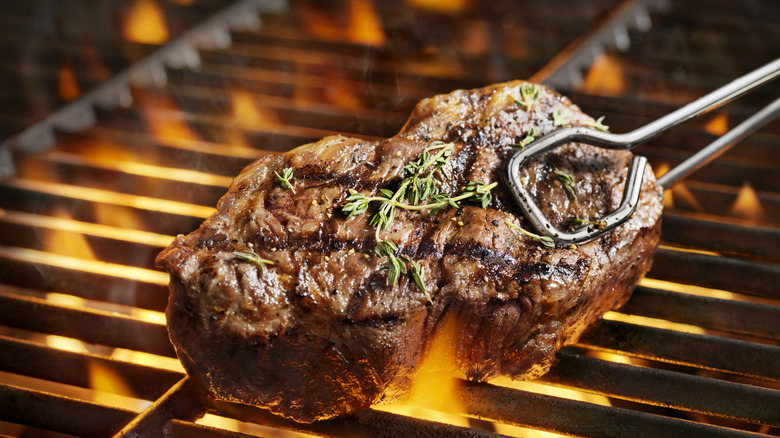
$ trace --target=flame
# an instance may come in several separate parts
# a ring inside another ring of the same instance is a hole
[[[276,114],[270,109],[258,107],[255,102],[255,98],[251,93],[244,91],[231,91],[230,93],[232,108],[232,117],[239,127],[246,128],[250,128],[258,126],[262,126],[279,125],[279,120]]]
[[[470,2],[469,0],[406,0],[405,3],[412,8],[430,12],[452,15],[463,13],[468,9]]]
[[[587,74],[584,83],[584,90],[590,93],[608,95],[619,95],[625,92],[627,88],[624,67],[620,60],[609,54],[604,53],[596,59]]]
[[[729,126],[728,115],[725,113],[720,113],[707,122],[704,126],[704,130],[709,133],[715,135],[719,136],[725,134],[728,130]]]
[[[152,0],[135,0],[128,14],[124,23],[124,37],[129,40],[134,42],[148,44],[161,44],[167,41],[169,37],[169,33],[165,21],[163,12],[158,4]]]
[[[68,230],[54,228],[44,230],[43,243],[43,249],[48,252],[85,259],[95,260],[96,257],[84,234],[79,233]],[[60,207],[54,211],[52,215],[57,218],[68,219],[72,219],[69,213]]]
[[[730,213],[735,216],[752,221],[756,221],[763,217],[764,211],[759,199],[755,191],[749,183],[745,182],[739,190],[737,198],[731,208]]]
[[[381,19],[375,8],[373,2],[366,0],[350,0],[349,5],[349,24],[348,29],[350,41],[376,47],[383,46],[386,42],[386,36],[382,27]]]
[[[77,98],[81,95],[81,90],[76,78],[75,74],[69,62],[65,61],[59,70],[58,79],[58,92],[60,97],[66,100],[73,100]]]
[[[404,400],[397,404],[377,407],[379,409],[403,415],[434,421],[439,421],[468,428],[468,419],[461,414],[465,411],[464,404],[459,396],[457,381],[451,374],[451,370],[456,369],[454,348],[457,344],[457,318],[451,314],[441,322],[426,354],[419,366],[410,390]]]
[[[154,110],[147,110],[142,112],[142,115],[150,132],[157,138],[169,138],[193,140],[198,140],[199,138],[184,119],[172,117],[168,117],[163,113],[176,114],[181,114],[182,110],[169,96],[153,93],[146,93],[139,96],[139,106],[146,108],[154,108]]]
[[[670,190],[665,191],[665,193],[669,193],[671,196],[665,196],[664,203],[666,207],[666,199],[669,198],[669,204],[673,203],[680,205],[685,206],[698,212],[702,212],[705,210],[693,194],[684,183],[679,183]]]
[[[306,30],[311,36],[325,40],[355,43],[377,47],[386,44],[386,38],[380,17],[373,3],[369,0],[348,0],[346,11],[346,17],[336,17],[306,3],[301,4],[300,12],[303,25]],[[341,13],[344,11],[338,8],[337,13]]]

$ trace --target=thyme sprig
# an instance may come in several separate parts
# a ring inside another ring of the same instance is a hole
[[[252,251],[233,251],[232,254],[240,260],[250,262],[256,264],[259,268],[262,275],[265,271],[265,264],[273,265],[273,261],[261,258],[258,254]]]
[[[570,229],[574,229],[580,226],[585,225],[600,230],[604,229],[607,225],[607,221],[592,221],[574,216],[568,218],[565,222],[566,226]]]
[[[387,257],[387,263],[385,267],[388,271],[387,281],[391,285],[396,284],[402,274],[409,272],[415,282],[430,302],[430,296],[424,286],[422,267],[415,261],[408,259],[402,259],[396,255],[398,248],[395,243],[381,238],[380,233],[390,229],[399,208],[407,210],[436,212],[448,206],[459,208],[461,202],[468,200],[476,201],[485,209],[492,201],[491,191],[498,183],[487,184],[479,182],[468,182],[458,195],[452,196],[446,193],[436,193],[436,174],[441,174],[448,178],[445,167],[455,148],[452,143],[434,142],[415,159],[404,167],[405,177],[394,191],[387,189],[378,189],[378,196],[367,196],[350,188],[346,203],[341,210],[348,218],[366,213],[372,201],[380,204],[378,209],[368,223],[375,228],[375,238],[376,242],[375,253],[380,257]]]
[[[527,112],[530,112],[534,104],[538,101],[539,97],[539,91],[534,84],[522,84],[519,89],[521,96],[522,100],[519,101],[515,99],[515,104],[519,106],[525,106]]]
[[[417,285],[422,291],[426,298],[429,303],[432,302],[431,297],[424,284],[423,277],[423,269],[420,264],[416,261],[410,260],[411,265],[409,269],[410,274],[412,278]]]
[[[532,126],[520,143],[513,143],[509,145],[511,146],[523,148],[527,145],[534,141],[538,133],[535,126]]]
[[[506,219],[505,223],[512,229],[518,231],[523,234],[530,237],[535,239],[545,246],[551,248],[555,248],[555,242],[552,237],[539,235],[526,230]]]
[[[557,178],[563,185],[565,189],[569,195],[576,204],[577,201],[577,196],[576,191],[574,186],[575,182],[573,177],[565,171],[558,169],[554,169],[552,173],[555,173]]]
[[[609,126],[603,124],[603,119],[604,121],[605,116],[601,116],[594,122],[586,122],[586,125],[594,128],[601,131],[605,132],[609,132]]]
[[[282,170],[281,176],[278,172],[274,171],[274,173],[280,185],[284,189],[290,189],[292,185],[291,180],[294,176],[292,167],[287,167]],[[294,194],[294,189],[292,189],[292,190]]]

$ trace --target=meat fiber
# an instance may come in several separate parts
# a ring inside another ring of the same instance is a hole
[[[420,101],[401,133],[379,142],[334,135],[283,154],[264,157],[244,169],[218,203],[217,212],[192,233],[178,236],[156,261],[171,274],[170,298],[166,313],[170,337],[188,374],[216,398],[267,407],[270,411],[304,422],[346,415],[379,403],[398,399],[408,389],[418,365],[445,318],[455,318],[457,330],[452,346],[454,371],[479,381],[502,375],[518,379],[536,378],[549,370],[557,349],[576,341],[585,328],[605,312],[626,302],[635,284],[647,272],[659,240],[662,193],[650,170],[646,174],[639,204],[631,220],[598,239],[580,246],[565,245],[549,248],[507,226],[507,221],[528,228],[503,179],[507,160],[529,136],[541,137],[562,125],[587,126],[595,123],[568,99],[537,85],[538,99],[528,101],[528,83],[516,81],[473,90],[460,90]],[[581,144],[568,144],[537,158],[523,172],[523,183],[554,224],[563,228],[571,217],[594,219],[614,210],[620,202],[631,152],[610,151]],[[390,229],[378,234],[397,245],[399,259],[419,262],[427,296],[407,273],[394,284],[388,282],[387,258],[375,254],[376,228],[368,222],[377,209],[373,203],[365,214],[347,217],[342,210],[352,190],[373,197],[382,189],[394,190],[404,175],[404,167],[435,141],[454,143],[454,152],[436,179],[437,191],[456,196],[468,182],[498,183],[488,207],[467,202],[435,212],[399,210]],[[254,252],[271,263],[251,263],[233,254],[237,252]],[[573,176],[573,193],[565,189],[555,169]],[[293,169],[289,188],[278,179],[285,168]]]

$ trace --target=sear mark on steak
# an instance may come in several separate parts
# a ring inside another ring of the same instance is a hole
[[[457,371],[469,378],[483,380],[502,374],[517,379],[535,378],[548,371],[557,349],[576,341],[586,327],[606,311],[622,305],[641,276],[648,271],[659,237],[662,193],[651,172],[646,172],[638,210],[628,222],[597,240],[578,247],[545,248],[533,239],[517,234],[506,225],[507,220],[526,225],[503,180],[506,162],[533,126],[540,137],[555,129],[551,113],[560,106],[569,115],[568,123],[580,127],[594,122],[567,99],[539,85],[539,100],[529,109],[519,104],[521,80],[474,90],[461,90],[421,101],[399,135],[374,142],[334,135],[279,155],[264,157],[244,169],[218,204],[217,212],[189,235],[179,235],[156,261],[171,274],[170,301],[166,312],[170,337],[187,372],[217,398],[263,406],[279,414],[304,422],[341,416],[402,396],[443,319],[454,317],[458,328],[452,348]],[[391,227],[381,237],[397,244],[400,253],[421,264],[431,303],[407,274],[389,286],[383,259],[374,255],[375,237],[369,218],[377,209],[347,219],[341,211],[351,188],[372,197],[381,188],[394,188],[403,177],[404,167],[434,141],[454,142],[454,152],[447,166],[449,177],[438,180],[438,190],[454,195],[468,182],[499,183],[487,208],[465,203],[458,209],[447,207],[436,213],[399,210]],[[609,151],[581,144],[568,144],[537,158],[523,170],[523,182],[554,225],[562,228],[570,216],[594,220],[615,209],[620,202],[631,152]],[[576,200],[571,198],[552,174],[556,168],[573,176]],[[232,251],[252,251],[273,263],[263,267],[236,258]],[[273,172],[293,168],[292,190],[281,188]]]

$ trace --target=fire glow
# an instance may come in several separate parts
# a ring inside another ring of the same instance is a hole
[[[165,22],[164,15],[159,5],[152,0],[136,0],[133,4],[127,16],[124,26],[124,36],[127,40],[139,43],[150,44],[161,44],[165,42],[169,39],[169,33]]]

